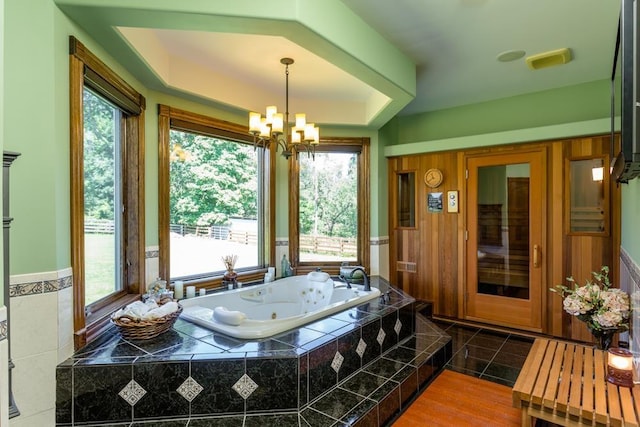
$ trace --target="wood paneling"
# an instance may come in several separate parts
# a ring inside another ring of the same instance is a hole
[[[457,190],[461,193],[462,187],[459,182],[458,171],[458,157],[453,151],[422,156],[415,156],[390,159],[389,178],[391,192],[389,208],[390,228],[390,278],[399,286],[417,299],[432,301],[434,305],[434,312],[444,316],[455,317],[457,313],[458,297],[457,285],[458,275],[458,230],[460,226],[461,213],[448,213],[445,205],[442,213],[430,213],[427,209],[427,193],[432,192],[442,192],[445,199],[447,191]],[[398,228],[397,204],[397,172],[416,171],[416,228]],[[427,187],[423,178],[427,170],[433,168],[437,168],[443,171],[444,177],[443,182],[436,188]],[[415,263],[417,272],[398,271],[397,262]]]
[[[609,161],[609,135],[598,136],[450,152],[440,152],[398,157],[388,159],[390,253],[390,281],[417,299],[433,302],[433,313],[438,316],[463,319],[465,310],[465,228],[464,213],[466,208],[464,195],[466,187],[464,157],[472,154],[516,152],[546,147],[544,172],[546,184],[543,190],[545,218],[543,228],[546,238],[546,250],[542,250],[544,283],[540,296],[542,305],[542,331],[550,335],[587,341],[591,339],[583,324],[562,311],[562,301],[558,296],[549,292],[548,288],[563,283],[565,277],[572,275],[581,283],[604,264],[610,267],[612,283],[616,284],[619,265],[620,221],[620,188],[614,183],[609,183],[609,233],[602,235],[569,234],[565,228],[565,200],[567,196],[565,163],[570,157],[605,156],[605,166]],[[397,172],[415,171],[417,191],[416,200],[416,228],[397,227]],[[448,213],[445,206],[442,213],[427,212],[427,193],[459,190],[459,213]],[[439,187],[430,190],[423,181],[424,173],[431,168],[440,168],[445,178]],[[397,262],[416,263],[416,272],[399,271]]]

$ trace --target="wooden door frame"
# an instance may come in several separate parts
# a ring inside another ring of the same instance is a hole
[[[463,182],[465,199],[467,203],[463,220],[465,233],[463,239],[464,246],[461,250],[464,254],[461,270],[459,289],[462,291],[460,301],[462,319],[487,321],[469,315],[469,284],[467,278],[470,273],[470,261],[467,255],[469,251],[469,230],[477,223],[471,224],[469,219],[470,199],[470,191],[468,166],[470,160],[482,158],[492,159],[509,155],[515,156],[535,154],[539,156],[540,167],[538,171],[531,171],[531,175],[539,173],[540,183],[539,188],[530,188],[539,193],[541,211],[539,245],[542,253],[538,270],[540,285],[540,295],[534,295],[530,293],[530,298],[538,301],[531,301],[538,313],[532,312],[533,327],[514,326],[503,322],[492,322],[492,324],[537,332],[542,332],[545,327],[546,311],[546,293],[547,287],[546,260],[544,255],[547,251],[547,220],[546,215],[548,202],[547,197],[547,146],[532,146],[522,150],[500,150],[488,152],[484,151],[462,154],[462,161],[465,178]],[[535,242],[530,241],[529,244],[532,248]]]

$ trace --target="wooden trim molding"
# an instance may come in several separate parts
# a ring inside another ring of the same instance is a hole
[[[145,221],[144,198],[145,191],[144,178],[144,118],[145,98],[88,50],[72,35],[69,40],[70,46],[69,66],[70,90],[70,128],[71,244],[71,262],[74,279],[73,295],[74,331],[74,343],[76,350],[101,333],[108,324],[108,314],[126,302],[138,298],[145,288]],[[124,249],[123,270],[122,280],[123,290],[115,293],[91,306],[93,313],[88,312],[85,306],[84,183],[84,133],[83,94],[86,83],[87,67],[104,82],[101,86],[109,86],[103,90],[113,91],[106,95],[98,89],[98,93],[111,99],[115,96],[126,98],[125,104],[132,108],[123,108],[124,113],[121,122],[122,134],[124,138],[122,155],[124,164],[122,181],[123,185],[123,203],[125,207],[123,226],[123,239],[120,243]],[[114,95],[114,90],[119,92]]]
[[[96,56],[90,51],[77,39],[73,36],[69,37],[69,50],[70,56],[79,60],[83,65],[83,73],[84,71],[84,66],[88,67],[105,80],[129,100],[143,110],[147,107],[145,98],[123,79],[114,72]]]
[[[358,241],[357,264],[362,265],[368,272],[370,268],[370,138],[334,137],[321,138],[320,144],[316,148],[316,152],[354,152],[359,154],[357,158],[358,164],[358,183],[357,196],[359,204],[358,209]],[[299,227],[299,163],[293,155],[289,160],[289,258],[295,268],[296,274],[305,274],[319,267],[330,274],[335,274],[339,273],[340,262],[300,263],[299,258],[299,250],[300,246],[299,239],[300,232]]]
[[[170,217],[170,150],[170,130],[175,129],[193,132],[208,136],[226,138],[236,141],[252,142],[252,138],[246,126],[183,110],[165,105],[158,105],[158,204],[159,272],[161,277],[170,279],[170,233],[169,229]],[[265,199],[263,208],[264,248],[264,256],[263,263],[275,266],[275,146],[265,151],[263,157],[264,179],[264,185],[263,189]],[[222,274],[218,277],[208,277],[192,281],[197,287],[209,289],[221,285]],[[238,273],[240,280],[249,281],[260,280],[266,271],[266,267]]]

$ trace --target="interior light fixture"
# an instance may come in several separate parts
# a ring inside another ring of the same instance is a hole
[[[281,147],[283,157],[288,158],[304,149],[310,156],[314,157],[315,151],[315,146],[319,144],[319,128],[313,123],[306,123],[306,114],[295,114],[295,123],[289,124],[289,65],[294,63],[294,59],[285,57],[279,61],[285,66],[285,113],[279,113],[276,106],[266,106],[266,116],[263,117],[259,112],[249,112],[249,132],[254,138],[254,147],[261,146],[268,148],[271,143],[276,144],[276,148]]]
[[[563,48],[545,52],[544,52],[527,57],[525,60],[530,69],[535,70],[568,63],[572,60],[571,52],[569,48]]]
[[[629,387],[633,387],[633,356],[630,351],[622,348],[610,348],[607,353],[607,381],[618,386]]]
[[[592,174],[592,180],[595,182],[602,182],[604,179],[604,167],[603,160],[601,159],[594,159],[593,161],[593,165],[591,170]]]
[[[497,55],[496,59],[500,62],[509,62],[517,60],[523,57],[527,53],[523,50],[508,50]]]

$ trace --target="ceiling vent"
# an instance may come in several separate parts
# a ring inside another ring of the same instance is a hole
[[[530,69],[535,70],[553,66],[565,64],[572,60],[570,48],[563,48],[556,50],[545,52],[527,57],[525,60]]]

